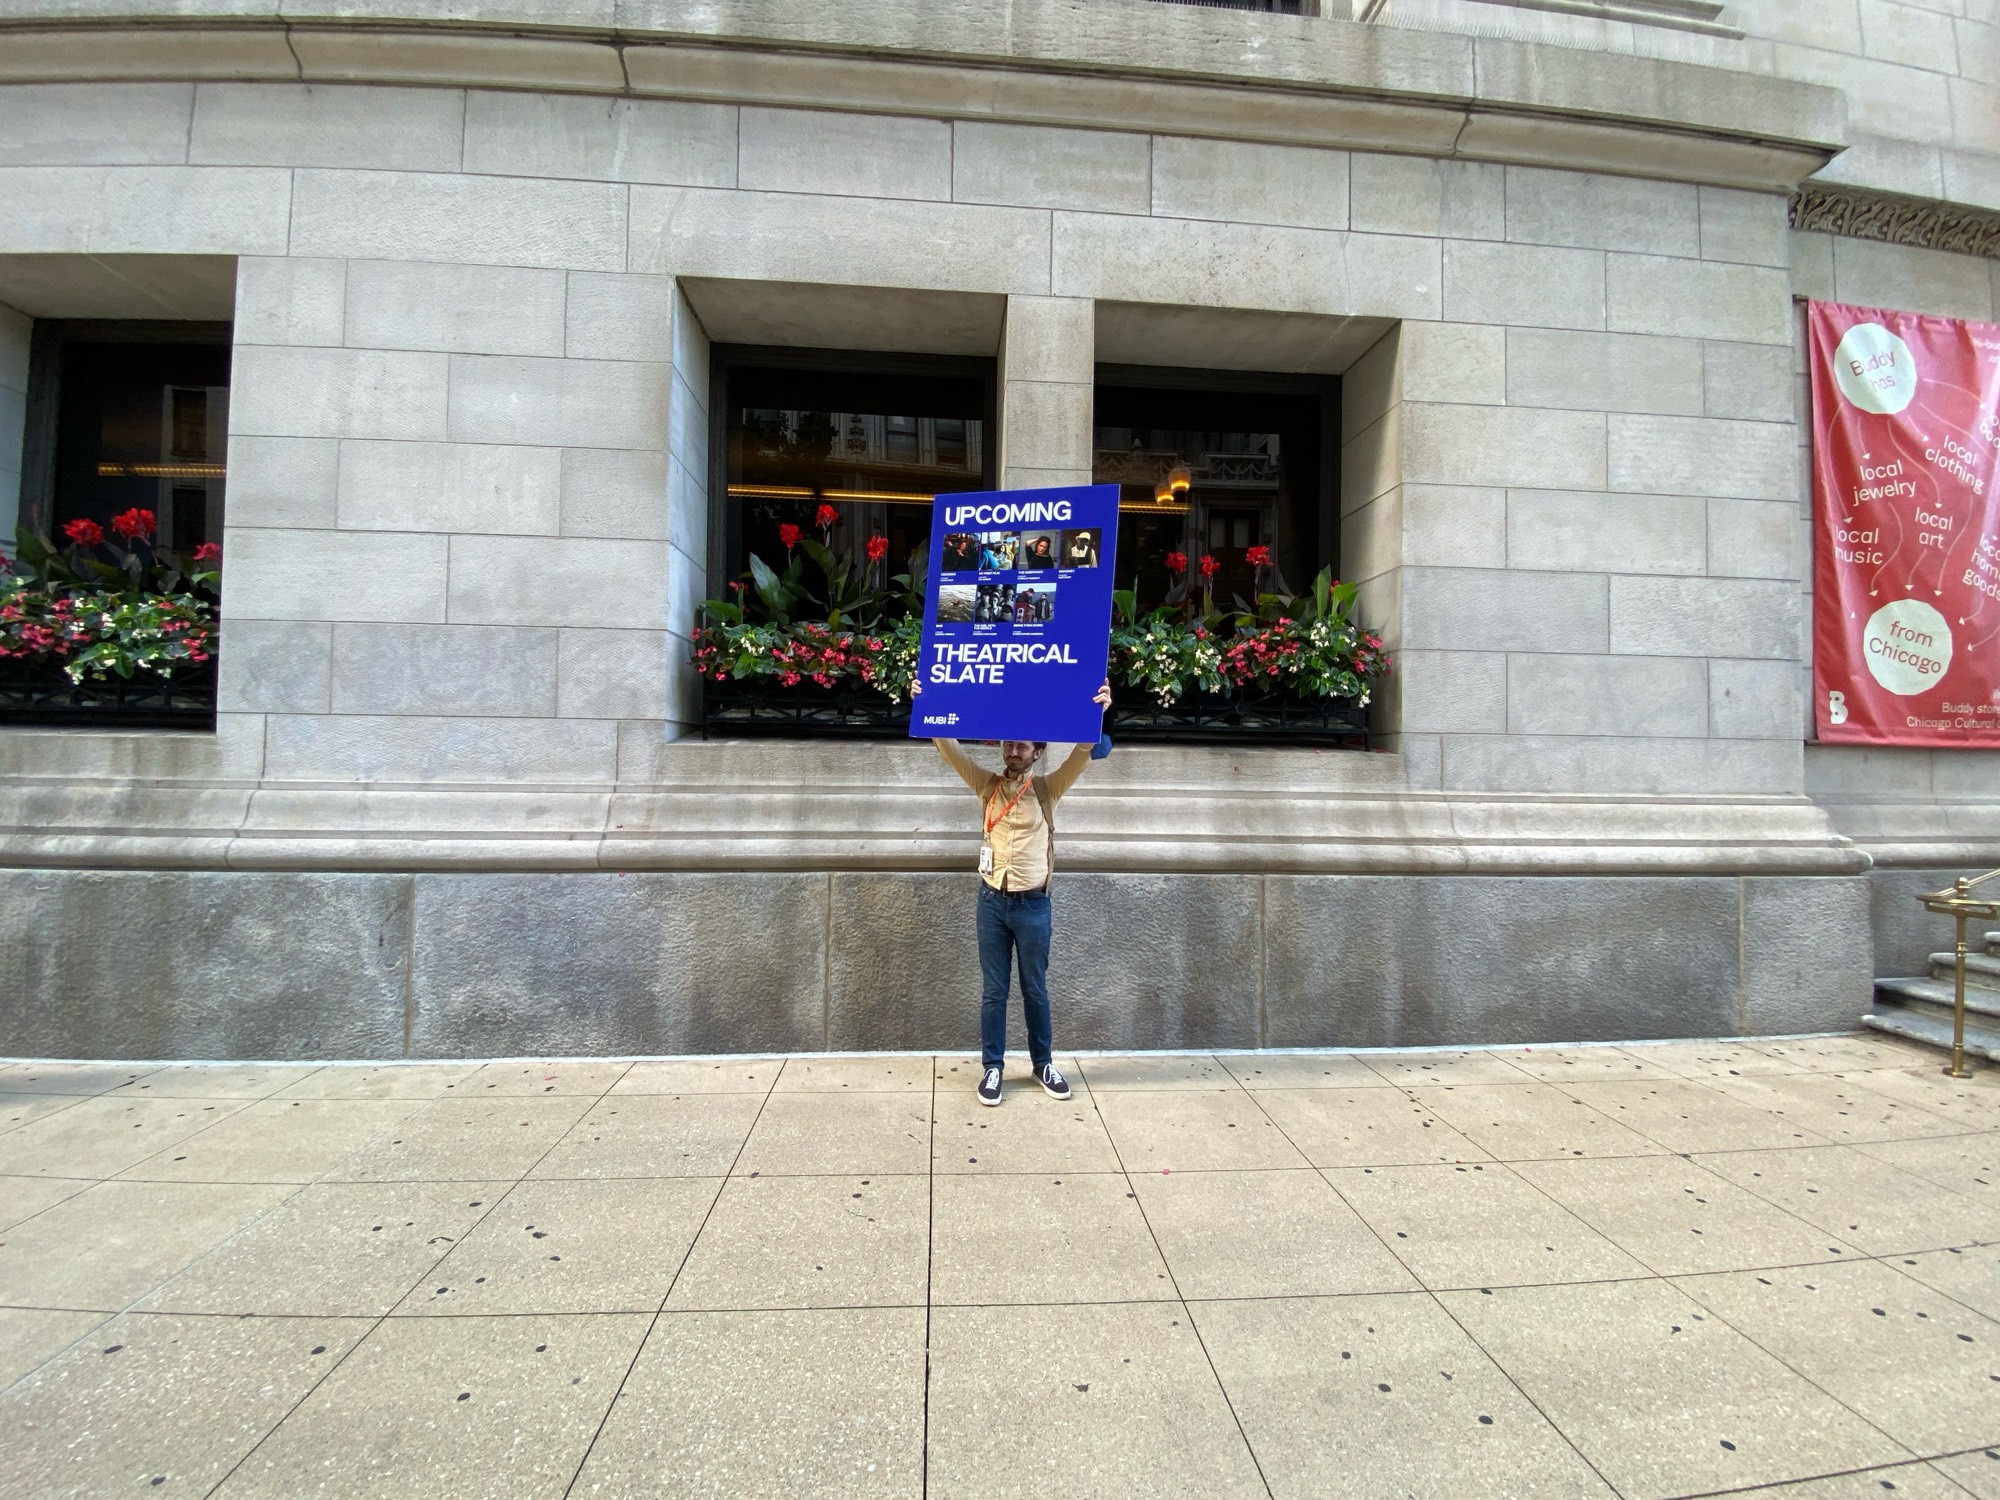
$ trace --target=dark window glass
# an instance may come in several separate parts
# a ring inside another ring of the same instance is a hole
[[[1192,577],[1204,553],[1216,559],[1215,593],[1220,604],[1249,599],[1256,587],[1251,547],[1270,547],[1282,587],[1293,592],[1307,586],[1318,569],[1333,561],[1329,526],[1321,525],[1331,506],[1320,446],[1328,395],[1312,390],[1197,389],[1104,382],[1097,387],[1093,479],[1122,486],[1117,554],[1118,586],[1137,589],[1142,610],[1159,604],[1176,581],[1167,568],[1169,554],[1180,553]]]
[[[987,433],[988,381],[969,361],[952,361],[949,368],[920,374],[878,369],[787,368],[725,361],[726,477],[722,562],[728,580],[746,573],[752,553],[781,570],[786,556],[779,529],[790,524],[817,541],[819,506],[832,505],[839,516],[830,536],[837,550],[861,551],[871,536],[888,538],[887,572],[902,572],[911,553],[929,546],[931,500],[938,494],[991,487]]]
[[[156,513],[160,545],[184,550],[222,538],[230,347],[221,343],[120,342],[72,340],[63,345],[58,379],[49,530],[59,536],[66,522],[86,518],[107,527],[112,516],[135,507]]]

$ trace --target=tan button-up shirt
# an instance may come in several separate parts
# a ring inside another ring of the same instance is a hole
[[[955,739],[935,739],[940,755],[982,800],[982,826],[991,823],[984,840],[993,852],[993,869],[982,877],[990,887],[1008,891],[1032,890],[1047,883],[1051,867],[1051,835],[1036,789],[1023,786],[1027,778],[991,773],[976,763]],[[1058,767],[1041,777],[1042,788],[1051,805],[1071,787],[1089,764],[1092,745],[1078,744]]]

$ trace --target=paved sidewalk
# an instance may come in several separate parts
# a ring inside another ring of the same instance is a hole
[[[1081,1057],[1068,1104],[1015,1077],[999,1110],[976,1104],[972,1060],[929,1056],[377,1067],[13,1065],[0,1072],[0,1494],[300,1496],[817,1495],[1671,1496],[1769,1486],[1767,1497],[2000,1495],[2000,1071],[1951,1082],[1932,1056],[1875,1039],[1448,1053]]]

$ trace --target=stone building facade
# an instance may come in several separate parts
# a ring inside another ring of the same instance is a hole
[[[1725,6],[1357,2],[1357,20],[1126,0],[727,0],[10,0],[0,19],[0,507],[48,505],[34,417],[38,329],[109,321],[227,326],[227,450],[219,704],[213,733],[0,728],[0,1053],[87,1056],[441,1056],[950,1046],[973,1036],[972,809],[926,745],[705,739],[684,637],[726,575],[715,375],[728,348],[966,360],[989,372],[993,479],[1010,486],[1088,482],[1104,372],[1177,369],[1319,379],[1335,403],[1320,541],[1398,663],[1374,706],[1375,753],[1212,746],[1122,747],[1064,803],[1056,975],[1065,1046],[1373,1045],[1794,1032],[1851,1024],[1877,973],[1912,972],[1934,940],[1909,893],[2000,858],[2000,766],[1990,754],[1817,747],[1805,701],[1811,599],[1802,297],[1991,319],[2000,295],[2000,17],[1991,0],[1750,0]]]

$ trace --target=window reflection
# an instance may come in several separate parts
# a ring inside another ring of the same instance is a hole
[[[978,373],[909,374],[893,370],[789,369],[740,364],[727,369],[726,524],[723,563],[732,579],[747,571],[753,553],[775,568],[783,567],[782,527],[797,527],[803,535],[858,553],[870,536],[887,537],[889,572],[902,572],[911,553],[929,547],[931,502],[936,494],[986,488],[991,485],[985,414],[988,386]],[[832,506],[838,518],[827,532],[816,524],[823,506]]]
[[[1320,451],[1323,396],[1297,391],[1201,390],[1106,383],[1097,387],[1093,480],[1121,485],[1117,567],[1118,587],[1136,589],[1141,610],[1159,605],[1182,577],[1197,573],[1204,554],[1215,560],[1214,589],[1219,605],[1250,599],[1259,582],[1249,558],[1251,548],[1270,548],[1284,590],[1302,588],[1331,557],[1331,527],[1322,525],[1324,479]],[[1177,558],[1185,571],[1177,575],[1168,565]]]

